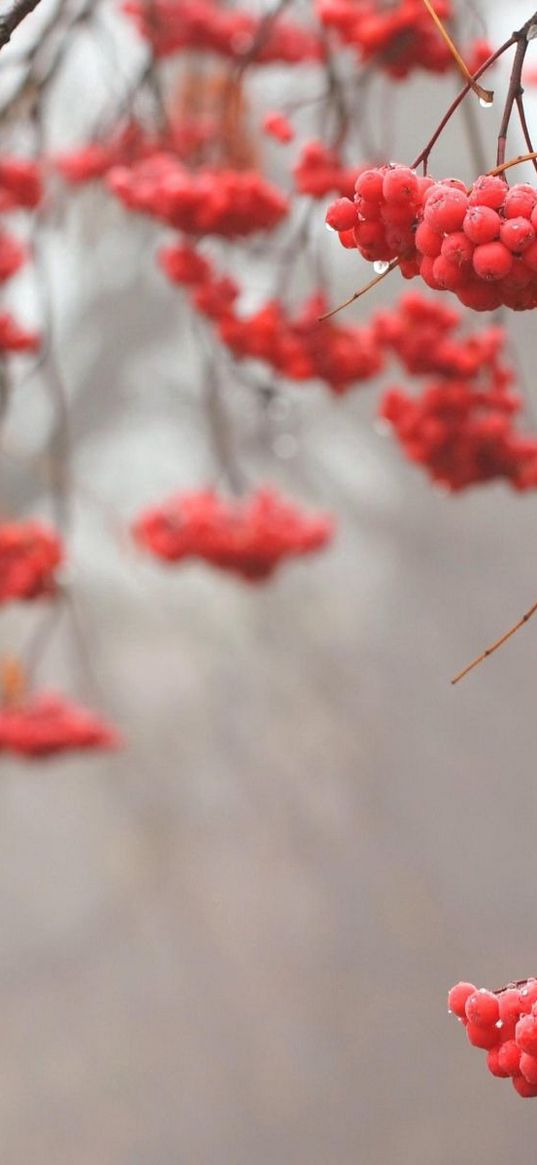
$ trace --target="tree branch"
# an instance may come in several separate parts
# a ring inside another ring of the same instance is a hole
[[[40,0],[14,0],[10,12],[0,16],[0,49],[4,47],[10,40],[13,33],[23,20],[35,10],[40,2]]]

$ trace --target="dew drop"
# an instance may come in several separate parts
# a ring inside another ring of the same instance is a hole
[[[487,100],[484,98],[480,97],[479,99],[479,103],[481,107],[486,109],[490,109],[492,108],[494,103],[492,99],[492,101]]]
[[[377,260],[373,264],[373,268],[376,274],[381,275],[385,273],[388,269],[390,265],[388,261]]]
[[[329,223],[325,221],[325,226],[327,230],[333,233],[337,233],[335,228]]]

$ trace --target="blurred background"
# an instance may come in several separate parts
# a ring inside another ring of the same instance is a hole
[[[126,735],[124,751],[29,764],[4,757],[0,766],[0,1010],[2,1017],[0,1144],[4,1165],[252,1165],[501,1165],[534,1150],[535,1109],[490,1074],[445,1005],[448,988],[461,977],[492,988],[537,972],[533,911],[535,894],[537,627],[531,625],[456,689],[449,678],[537,599],[536,501],[499,484],[446,498],[374,428],[377,389],[365,385],[339,401],[314,384],[285,391],[262,416],[229,372],[229,411],[248,472],[338,516],[338,537],[327,552],[286,566],[270,585],[254,588],[196,564],[167,569],[142,557],[123,534],[125,524],[147,503],[205,481],[213,457],[199,410],[200,370],[190,319],[180,293],[168,286],[154,266],[155,226],[131,222],[104,193],[89,189],[49,216],[43,244],[62,374],[69,391],[74,478],[69,600],[39,662],[39,680],[102,710]],[[24,377],[6,422],[7,436],[25,456],[4,462],[1,485],[4,507],[51,516],[51,502],[39,474],[39,450],[51,416],[45,375]],[[398,157],[406,161],[429,136],[457,83],[422,79],[388,89]],[[99,47],[84,36],[50,111],[50,140],[77,139],[90,99],[107,103],[98,81]],[[357,259],[324,233],[322,205],[318,215],[319,246],[331,256],[334,303],[357,286]],[[22,651],[43,619],[43,611],[24,606],[1,615],[0,650]],[[436,169],[466,178],[474,173],[459,120],[442,142]],[[507,320],[531,402],[535,353],[532,320],[523,316]],[[529,16],[527,4],[481,5],[494,44]],[[353,320],[400,293],[397,274],[351,311]],[[266,276],[253,255],[239,277],[262,297]],[[497,109],[477,113],[488,157],[493,153]],[[30,274],[14,293],[30,316],[34,308]],[[271,175],[278,171],[278,149],[266,145]],[[124,50],[136,62],[139,46],[132,36]],[[500,94],[507,74],[499,68],[494,82]]]

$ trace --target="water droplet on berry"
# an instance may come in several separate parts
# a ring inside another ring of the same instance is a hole
[[[480,106],[484,108],[489,109],[493,107],[493,100],[490,101],[484,98],[480,97],[479,102]]]
[[[381,275],[385,273],[388,269],[390,265],[388,261],[377,260],[373,264],[373,268],[376,274]]]
[[[503,1026],[504,1021],[500,1019],[495,1023],[496,1028],[501,1029]]]

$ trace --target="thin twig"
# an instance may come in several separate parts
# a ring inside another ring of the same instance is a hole
[[[537,601],[513,626],[471,662],[462,669],[451,681],[453,685],[457,683],[472,670],[497,650],[526,623],[527,623],[537,610]]]
[[[468,82],[473,92],[484,102],[489,105],[493,103],[494,95],[494,91],[485,89],[476,82],[465,63],[455,44],[433,6],[430,0],[423,0],[423,2],[452,55],[462,75]]]
[[[345,301],[333,309],[319,317],[319,322],[322,322],[330,318],[346,307],[360,298],[379,283],[399,265],[401,260],[398,256],[397,258],[391,261],[385,270],[377,275],[362,288],[355,292]]]

